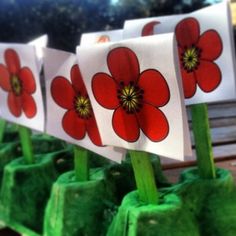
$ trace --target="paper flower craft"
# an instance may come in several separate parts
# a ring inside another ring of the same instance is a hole
[[[81,140],[85,137],[86,133],[94,144],[98,146],[102,145],[99,133],[94,115],[87,92],[81,76],[80,70],[78,65],[73,65],[70,72],[71,83],[65,78],[61,76],[58,76],[53,79],[51,86],[51,94],[54,101],[61,107],[67,110],[62,119],[62,126],[65,132],[74,139]]]
[[[36,103],[32,95],[36,90],[36,85],[34,76],[30,68],[26,67],[21,67],[20,59],[17,53],[14,49],[7,49],[4,54],[6,65],[0,64],[0,86],[4,91],[8,92],[8,96],[7,100],[9,111],[16,117],[20,117],[23,111],[27,118],[32,118],[36,115],[37,111]]]
[[[183,82],[185,98],[189,98],[193,97],[196,91],[197,85],[199,86],[201,90],[208,93],[216,89],[219,85],[221,81],[221,71],[218,66],[214,61],[221,55],[223,46],[220,35],[215,30],[211,29],[206,31],[200,35],[200,27],[198,22],[194,17],[189,17],[184,19],[178,23],[175,29],[176,37],[178,45],[180,63],[181,65],[181,71]]]
[[[169,126],[167,118],[159,108],[167,104],[170,98],[170,93],[168,85],[165,79],[159,71],[152,69],[148,69],[140,73],[139,62],[135,53],[130,49],[126,47],[119,47],[110,51],[107,57],[107,63],[111,75],[100,72],[94,75],[92,79],[92,88],[94,96],[98,103],[104,108],[114,110],[112,120],[112,126],[116,134],[121,138],[129,142],[133,142],[137,141],[140,135],[140,128],[151,141],[156,142],[165,139],[169,131]]]

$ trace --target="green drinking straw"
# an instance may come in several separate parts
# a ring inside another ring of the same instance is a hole
[[[2,143],[3,142],[4,134],[6,128],[6,124],[7,124],[6,120],[0,119],[0,143]]]
[[[20,138],[21,144],[23,155],[24,161],[25,159],[26,164],[34,164],[35,162],[34,154],[33,153],[33,147],[31,137],[31,131],[30,129],[23,126],[19,125],[18,129]]]
[[[75,175],[76,181],[88,181],[89,179],[89,151],[83,148],[78,146],[74,146],[74,165]]]
[[[216,178],[216,172],[214,163],[212,146],[210,130],[208,114],[207,104],[198,104],[194,105],[191,105],[192,124],[193,128],[193,132],[195,143],[199,176],[204,179],[212,179]]]
[[[134,172],[137,187],[140,199],[142,201],[148,204],[158,204],[159,200],[159,195],[155,181],[153,168],[151,162],[151,160],[149,154],[145,152],[137,151],[130,150],[129,153],[130,153],[131,161]]]

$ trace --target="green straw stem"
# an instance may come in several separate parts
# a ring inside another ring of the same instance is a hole
[[[89,163],[88,159],[89,154],[88,150],[85,149],[77,146],[74,146],[74,165],[75,175],[76,181],[88,181],[89,179]]]
[[[23,158],[24,158],[26,164],[31,164],[35,163],[35,161],[33,151],[33,147],[31,137],[31,131],[30,129],[23,126],[19,126],[19,129],[18,127],[20,137],[21,145],[23,154]]]
[[[131,161],[134,172],[137,187],[140,199],[142,201],[148,204],[158,204],[159,200],[159,194],[156,186],[153,168],[151,162],[151,160],[148,153],[139,151],[135,151],[131,150],[128,152],[130,153]]]
[[[216,176],[216,172],[214,162],[213,152],[211,138],[210,128],[209,124],[208,111],[207,104],[198,104],[194,105],[191,105],[192,124],[195,143],[196,152],[197,158],[197,162],[199,174],[200,177],[204,179],[214,179]]]
[[[4,142],[3,141],[5,131],[7,122],[5,120],[1,119],[0,120],[0,143]]]

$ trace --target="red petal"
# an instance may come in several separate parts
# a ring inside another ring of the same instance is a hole
[[[210,92],[217,88],[219,85],[221,81],[221,72],[219,68],[216,64],[212,62],[206,61],[201,60],[200,63],[199,68],[196,72],[195,71],[196,75],[197,82],[200,88],[205,92]]]
[[[183,48],[179,46],[178,47],[177,46],[178,50],[179,59],[181,59],[181,55],[185,52],[184,48]],[[181,65],[181,60],[180,63]]]
[[[88,119],[86,123],[86,127],[88,134],[89,137],[94,144],[98,146],[102,146],[102,142],[101,139],[97,125],[94,115],[92,115],[92,117]]]
[[[143,97],[145,102],[150,103],[155,106],[162,106],[166,104],[169,100],[170,96],[170,93],[168,85],[165,79],[161,74],[161,73],[155,70],[151,69],[143,72],[142,73],[139,80],[138,84],[144,91]]]
[[[19,77],[22,82],[23,90],[30,94],[34,93],[36,89],[36,85],[33,73],[32,72],[28,67],[25,67],[21,69],[19,73]]]
[[[109,52],[107,60],[108,60],[107,64],[112,76],[118,83],[122,81],[126,84],[127,84],[131,81],[135,81],[138,79],[139,73],[139,63],[137,58],[135,54],[131,49],[123,47],[119,47],[112,50]]]
[[[85,121],[79,117],[75,111],[74,110],[70,110],[66,112],[63,118],[62,123],[63,128],[66,133],[73,138],[78,140],[82,140],[85,136],[86,131],[85,126]]]
[[[179,46],[184,47],[182,48],[191,46],[197,43],[200,33],[200,29],[198,21],[194,18],[191,17],[189,18],[184,19],[178,23],[175,29],[176,38]]]
[[[34,98],[30,95],[24,92],[22,95],[22,108],[27,118],[32,118],[36,115],[37,111],[37,108]]]
[[[20,60],[16,51],[12,49],[7,49],[5,52],[5,60],[10,73],[15,75],[18,74],[18,73],[20,69]]]
[[[71,69],[71,75],[70,75],[71,77],[72,85],[74,89],[77,93],[80,93],[85,96],[86,94],[87,96],[87,91],[85,87],[84,82],[82,78],[82,76],[79,68],[78,65],[74,65]]]
[[[54,100],[58,105],[65,109],[73,109],[74,105],[73,104],[74,97],[76,96],[75,92],[70,82],[65,78],[61,76],[55,77],[51,84],[51,93]]]
[[[161,22],[157,21],[152,21],[150,22],[145,25],[144,26],[141,33],[142,36],[146,36],[153,35],[154,33],[154,29],[155,25],[159,24]]]
[[[139,113],[137,113],[138,122],[143,132],[151,141],[156,142],[162,141],[162,140],[166,138],[169,132],[169,125],[167,120],[163,112],[157,108],[151,105],[147,104],[143,104],[143,106]]]
[[[107,35],[102,35],[98,37],[96,41],[96,43],[101,43],[110,42],[110,37]]]
[[[0,86],[3,90],[7,91],[11,91],[11,88],[10,77],[9,73],[7,69],[4,65],[0,64]]]
[[[202,48],[201,55],[201,59],[212,60],[213,60],[217,59],[220,55],[222,51],[222,43],[221,38],[218,33],[214,30],[208,30],[202,34],[197,45],[201,50]]]
[[[196,91],[196,81],[194,73],[190,72],[188,73],[183,69],[181,69],[181,71],[183,86],[184,94],[185,98],[189,98],[193,97]]]
[[[108,75],[104,73],[98,73],[93,77],[92,82],[92,90],[95,98],[100,105],[108,109],[115,109],[119,105],[119,101],[117,97],[117,86],[114,80]]]
[[[118,107],[113,114],[112,122],[113,128],[117,135],[121,138],[129,142],[134,142],[138,140],[140,133],[140,132],[136,116],[133,114],[128,114],[124,111],[122,107]]]
[[[21,97],[17,96],[15,96],[13,92],[10,92],[8,96],[8,106],[10,111],[14,116],[19,117],[21,115],[22,111]]]

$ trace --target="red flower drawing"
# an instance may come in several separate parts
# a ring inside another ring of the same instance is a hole
[[[93,111],[90,102],[78,65],[74,65],[71,69],[70,73],[71,83],[65,78],[61,76],[58,76],[53,79],[51,86],[51,91],[52,97],[57,104],[61,107],[67,110],[63,117],[62,122],[62,126],[65,132],[74,139],[81,140],[84,138],[86,133],[87,133],[92,142],[97,146],[101,146],[102,144]]]
[[[114,110],[112,120],[112,125],[115,132],[119,137],[129,142],[133,142],[137,141],[140,135],[140,129],[152,141],[157,142],[165,139],[169,132],[169,125],[167,119],[162,111],[158,108],[167,104],[170,98],[170,94],[168,86],[163,76],[157,70],[151,69],[146,70],[140,73],[139,64],[138,60],[134,52],[128,48],[123,47],[119,47],[110,51],[107,58],[108,67],[111,75],[102,72],[94,75],[92,81],[92,88],[95,98],[100,105],[107,109]]]
[[[4,91],[8,92],[7,104],[11,113],[16,117],[21,116],[23,110],[27,118],[32,118],[36,115],[37,111],[36,103],[32,95],[36,90],[36,85],[34,77],[32,71],[27,67],[21,67],[20,61],[19,57],[17,53],[14,49],[7,49],[4,54],[6,65],[0,64],[0,86]]]
[[[193,97],[196,91],[197,84],[203,92],[211,92],[216,89],[219,85],[221,81],[221,72],[218,66],[213,61],[217,59],[221,55],[223,46],[221,39],[219,35],[215,30],[211,29],[206,31],[200,35],[200,27],[198,21],[194,18],[186,18],[177,24],[175,30],[178,47],[183,83],[185,98],[189,98]]]
[[[141,36],[146,36],[153,35],[154,33],[154,28],[157,24],[161,24],[160,23],[159,21],[152,21],[150,22],[149,22],[143,26],[141,33]]]

